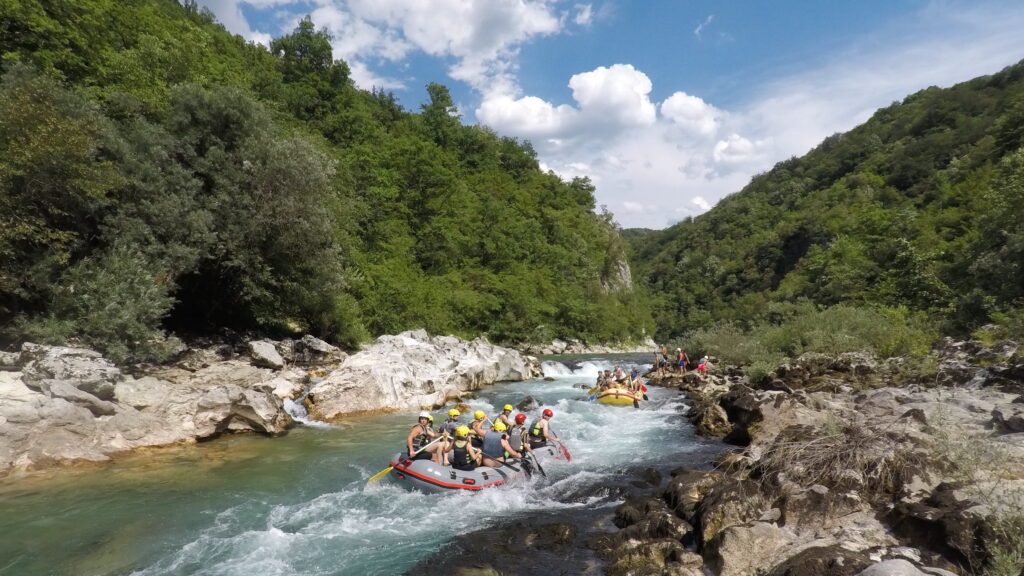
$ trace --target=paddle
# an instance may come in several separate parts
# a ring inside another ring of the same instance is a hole
[[[538,459],[534,456],[533,455],[532,461],[533,465],[535,465],[540,473],[542,474],[542,476],[546,477],[546,473],[542,467]],[[530,455],[529,453],[525,453],[526,455]],[[525,455],[524,458],[522,459],[525,459]]]
[[[374,475],[367,480],[367,482],[373,482],[379,479],[388,473],[395,467],[390,466]],[[410,456],[410,458],[415,456],[431,445],[446,437],[442,435],[436,439],[423,446]]]
[[[562,453],[565,457],[567,461],[571,461],[571,455],[568,450],[560,440],[557,442],[560,448]]]

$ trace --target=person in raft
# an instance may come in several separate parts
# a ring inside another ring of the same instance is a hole
[[[522,458],[523,454],[512,447],[509,442],[509,435],[506,433],[508,429],[502,422],[495,422],[492,428],[486,434],[483,441],[482,451],[484,455],[483,464],[490,467],[501,467],[507,457]]]
[[[470,431],[469,427],[465,426],[460,426],[456,431],[454,441],[448,445],[448,458],[453,468],[465,471],[473,470],[482,463],[483,454],[472,445],[468,438]]]
[[[484,422],[487,417],[485,413],[481,410],[476,410],[473,415],[474,419],[469,426],[470,430],[469,435],[469,439],[475,448],[480,448],[486,431],[483,427]]]
[[[441,433],[437,432],[432,429],[432,417],[427,411],[419,412],[418,423],[413,426],[407,437],[407,447],[410,458],[414,460],[425,459],[429,458],[436,463],[441,464],[441,459],[440,455],[444,443],[440,443],[430,444],[431,441],[441,436]]]
[[[494,420],[495,424],[499,422],[503,423],[506,427],[506,429],[510,429],[513,424],[510,418],[511,414],[513,410],[513,406],[509,404],[505,404],[503,408],[502,413],[497,416]]]
[[[542,414],[542,417],[534,421],[530,427],[529,432],[529,445],[530,449],[542,447],[547,445],[548,440],[556,442],[560,440],[551,432],[548,421],[553,417],[553,411],[549,409],[545,409]]]

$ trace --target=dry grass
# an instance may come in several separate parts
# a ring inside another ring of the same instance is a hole
[[[822,428],[804,426],[787,429],[765,450],[755,466],[757,475],[769,482],[782,477],[801,486],[819,484],[831,489],[856,490],[871,498],[894,494],[912,475],[925,467],[928,460],[927,454],[898,439],[896,434],[872,430],[861,426],[829,419]]]

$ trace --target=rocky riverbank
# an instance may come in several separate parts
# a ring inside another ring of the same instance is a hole
[[[299,398],[308,388],[307,404],[311,418],[331,421],[361,413],[432,407],[496,381],[526,379],[540,374],[537,362],[512,350],[494,346],[482,338],[468,342],[451,337],[431,337],[422,330],[380,337],[374,344],[351,356],[311,335],[295,341],[252,340],[213,344],[183,351],[173,363],[160,366],[117,367],[93,350],[25,343],[18,352],[0,353],[0,478],[16,470],[33,470],[71,463],[104,461],[139,448],[209,440],[231,432],[252,432],[270,435],[284,434],[294,423],[285,402]]]
[[[1024,564],[1024,362],[1012,341],[991,347],[946,339],[936,347],[931,358],[912,369],[903,358],[878,362],[868,354],[808,355],[778,369],[771,379],[751,383],[738,368],[725,368],[702,378],[696,374],[652,376],[650,384],[678,388],[689,398],[688,418],[700,435],[721,438],[735,447],[702,467],[698,463],[665,471],[633,472],[634,480],[621,482],[611,495],[625,500],[610,513],[521,519],[511,526],[469,534],[431,560],[465,576],[539,574],[529,559],[562,557],[562,573],[626,575],[735,576],[908,576],[964,574],[1019,574]]]
[[[718,459],[715,471],[677,468],[665,485],[622,504],[616,511],[616,523],[621,529],[601,554],[610,560],[605,574],[701,574],[704,569],[721,576],[980,574],[987,567],[1024,562],[1024,360],[1011,341],[987,349],[976,342],[956,342],[946,339],[934,351],[932,370],[914,375],[899,358],[878,363],[867,354],[809,355],[778,369],[773,378],[752,384],[736,368],[702,378],[692,373],[651,379],[654,384],[679,387],[691,401],[690,419],[700,434],[719,437],[741,448]]]

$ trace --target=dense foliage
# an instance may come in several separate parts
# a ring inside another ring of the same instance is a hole
[[[78,338],[125,360],[159,356],[167,332],[200,333],[226,328],[284,334],[308,331],[350,347],[370,335],[421,327],[437,333],[484,334],[499,342],[575,337],[598,341],[633,341],[653,327],[643,301],[617,274],[625,254],[611,215],[596,213],[592,185],[585,178],[568,182],[540,171],[531,145],[461,123],[445,86],[428,85],[429,102],[417,114],[404,110],[390,94],[355,89],[346,63],[333,60],[328,36],[307,20],[266,50],[227,33],[191,1],[182,5],[172,0],[0,0],[0,333],[4,340]]]
[[[929,88],[876,112],[869,121],[849,132],[831,136],[805,156],[783,161],[705,214],[662,231],[626,231],[636,276],[655,296],[654,310],[658,337],[671,338],[728,321],[740,329],[776,324],[774,304],[802,301],[819,309],[842,304],[875,309],[879,314],[923,316],[945,332],[965,332],[992,320],[1018,326],[1024,291],[1024,62],[997,73],[945,89]]]

